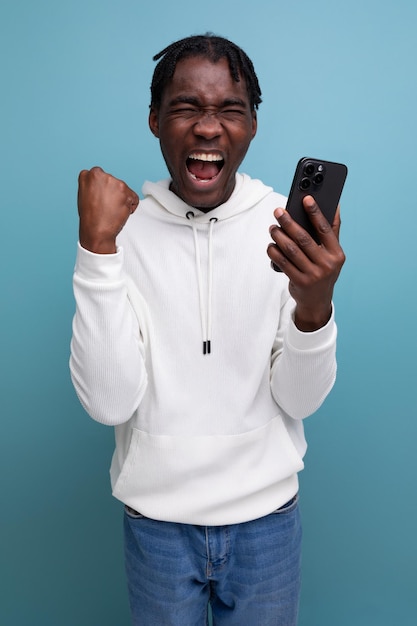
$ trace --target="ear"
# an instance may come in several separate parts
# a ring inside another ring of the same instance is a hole
[[[149,127],[151,131],[155,137],[159,138],[159,118],[157,110],[153,108],[150,109],[148,124],[149,122]]]
[[[252,113],[252,140],[255,136],[257,131],[257,115],[256,110],[253,110]]]

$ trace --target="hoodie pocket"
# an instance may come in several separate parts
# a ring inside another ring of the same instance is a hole
[[[294,445],[281,418],[277,417],[260,428],[236,435],[216,436],[156,436],[133,428],[129,450],[121,472],[114,485],[113,495],[135,510],[140,511],[144,516],[162,520],[209,525],[236,523],[270,513],[277,501],[291,497],[297,489],[297,472],[304,468],[303,462]]]

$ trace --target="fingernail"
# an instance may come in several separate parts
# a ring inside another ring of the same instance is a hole
[[[284,209],[282,208],[276,208],[274,212],[274,214],[277,219],[283,215],[284,213]]]

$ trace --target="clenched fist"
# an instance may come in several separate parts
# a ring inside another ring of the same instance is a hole
[[[79,239],[82,247],[92,252],[100,254],[110,254],[116,252],[116,238],[124,226],[128,218],[135,210],[139,203],[139,196],[122,181],[105,172],[99,167],[95,167],[90,170],[84,170],[79,173],[78,208],[80,220]]]

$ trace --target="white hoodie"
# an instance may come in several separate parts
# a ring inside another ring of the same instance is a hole
[[[256,180],[237,174],[235,191],[226,203],[207,213],[191,208],[169,190],[169,180],[143,185],[144,199],[128,221],[118,239],[118,252],[112,255],[94,255],[79,246],[74,277],[76,305],[72,339],[71,374],[80,401],[93,419],[116,427],[116,448],[110,470],[114,497],[152,519],[203,525],[220,525],[245,522],[270,513],[290,499],[298,490],[297,474],[302,468],[306,445],[301,420],[319,407],[334,384],[336,328],[333,316],[326,326],[310,334],[299,331],[291,320],[294,303],[288,292],[286,276],[271,270],[266,248],[270,240],[268,228],[274,222],[273,209],[285,205],[285,198]]]

